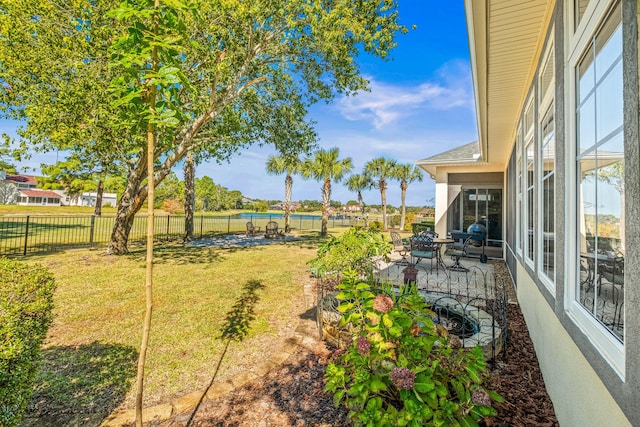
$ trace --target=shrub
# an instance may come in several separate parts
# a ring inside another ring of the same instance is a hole
[[[406,214],[404,231],[412,231],[412,229],[411,224],[414,222],[415,218],[415,213],[411,212],[407,212]]]
[[[161,209],[169,214],[184,213],[184,205],[179,201],[175,199],[167,199],[163,201]]]
[[[33,385],[41,356],[40,349],[52,320],[53,296],[55,286],[53,278],[45,268],[37,265],[29,265],[6,259],[0,258],[0,425],[8,427],[18,425],[33,391]]]
[[[382,224],[380,221],[374,220],[369,223],[369,229],[373,230],[374,231],[381,231],[383,228]]]
[[[379,231],[372,229],[365,229],[353,227],[338,237],[332,237],[325,243],[319,247],[317,257],[309,261],[312,271],[316,276],[323,277],[328,273],[333,273],[337,274],[350,268],[354,270],[361,275],[367,272],[371,264],[371,258],[378,256],[388,256],[392,248],[392,246]]]
[[[447,425],[477,426],[480,419],[495,415],[491,400],[502,401],[501,396],[481,386],[486,375],[486,366],[480,346],[468,351],[461,348],[459,339],[449,338],[446,329],[439,325],[434,325],[432,313],[414,285],[403,288],[399,295],[389,290],[374,289],[367,283],[361,282],[352,274],[347,273],[338,288],[339,310],[344,313],[341,324],[354,332],[353,341],[345,350],[338,350],[327,367],[325,375],[325,391],[333,393],[334,405],[344,405],[349,411],[349,418],[356,425],[396,426]]]

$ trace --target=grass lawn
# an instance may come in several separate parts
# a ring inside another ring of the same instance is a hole
[[[273,343],[283,339],[296,326],[302,306],[302,284],[310,280],[306,261],[316,255],[317,239],[255,247],[228,249],[213,247],[185,248],[178,244],[155,248],[154,282],[154,308],[145,382],[145,405],[153,404],[203,388],[209,383],[225,345],[220,333],[231,322],[247,335],[230,346],[216,381],[221,380],[261,362],[275,351]],[[48,267],[56,278],[55,318],[44,347],[45,361],[38,378],[37,389],[28,416],[100,412],[108,413],[119,406],[134,407],[135,373],[144,310],[145,258],[144,247],[124,257],[106,256],[103,250],[79,250],[27,258],[27,262],[36,262]]]

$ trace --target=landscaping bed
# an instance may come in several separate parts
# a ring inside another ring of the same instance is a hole
[[[261,377],[217,399],[206,401],[199,407],[191,426],[335,426],[348,425],[346,411],[333,405],[331,396],[323,392],[324,385],[323,378],[326,365],[333,352],[323,341],[315,339],[312,345],[301,346],[280,366]],[[518,305],[514,303],[509,305],[509,341],[504,358],[499,359],[488,385],[505,397],[505,403],[495,404],[499,416],[487,421],[486,426],[558,426],[552,404],[546,391],[533,346],[525,322]],[[185,426],[192,413],[184,413],[162,422],[149,422],[149,426]],[[496,273],[499,279],[510,280],[502,263],[496,263]],[[511,298],[515,302],[515,293]]]

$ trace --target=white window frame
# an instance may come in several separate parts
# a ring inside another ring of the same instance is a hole
[[[547,209],[544,200],[544,164],[543,128],[549,109],[554,108],[555,94],[555,69],[554,46],[552,41],[550,41],[543,56],[542,67],[540,68],[538,78],[539,84],[538,123],[538,145],[536,152],[538,158],[536,162],[536,167],[538,170],[536,183],[538,187],[537,198],[538,208],[537,235],[534,237],[537,242],[537,264],[540,280],[554,297],[556,293],[555,281],[555,265],[557,261],[556,256],[557,249],[554,241],[554,277],[549,277],[544,270],[544,216],[543,209]],[[541,81],[545,70],[545,65],[549,63],[552,59],[552,75],[547,92],[543,94]],[[555,173],[557,167],[555,164],[555,153],[554,156],[554,195],[556,194]],[[554,116],[554,130],[555,128],[555,111],[551,111]],[[554,34],[553,26],[548,34]]]
[[[515,181],[516,189],[516,252],[519,257],[523,257],[523,248],[522,244],[523,238],[523,230],[521,218],[523,210],[523,202],[522,197],[523,183],[522,185],[523,177],[522,154],[522,125],[519,121],[517,128],[516,137],[516,183]]]
[[[565,193],[572,196],[566,198],[567,208],[565,212],[566,236],[564,252],[568,254],[574,253],[578,241],[577,230],[578,225],[577,210],[577,185],[576,172],[577,142],[576,98],[577,94],[576,69],[593,36],[611,8],[618,0],[590,2],[575,33],[571,29],[573,24],[574,2],[566,2],[565,16],[569,16],[569,22],[565,22],[566,45],[565,90],[566,126],[565,130],[566,142],[566,172]],[[576,284],[579,280],[579,260],[565,263],[565,294],[564,307],[569,317],[585,334],[598,351],[624,382],[625,376],[625,344],[619,341],[580,304]]]
[[[529,257],[529,211],[534,212],[533,225],[535,225],[536,219],[535,213],[537,177],[536,164],[537,159],[535,133],[536,135],[536,113],[534,100],[535,96],[531,95],[524,110],[523,135],[523,197],[522,227],[523,235],[523,259],[528,266],[533,269],[535,268],[536,249],[536,238],[534,232],[533,241],[532,257]],[[528,149],[530,145],[533,153],[533,175],[530,187],[529,185],[529,166]],[[529,206],[529,188],[533,193],[533,200],[534,206]],[[527,116],[528,112],[532,115],[531,119],[531,123],[527,129]],[[537,232],[537,225],[533,230]]]

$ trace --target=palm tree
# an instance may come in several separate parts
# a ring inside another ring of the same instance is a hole
[[[416,181],[422,181],[423,175],[421,171],[418,167],[411,164],[398,164],[395,168],[393,176],[396,179],[400,180],[401,196],[401,214],[400,229],[404,231],[406,212],[406,204],[405,206],[406,191],[409,183]]]
[[[339,159],[339,148],[332,148],[328,150],[319,150],[315,152],[313,158],[307,158],[302,166],[302,173],[303,177],[323,181],[322,192],[322,218],[321,235],[327,235],[328,215],[328,210],[330,205],[331,189],[331,181],[340,182],[344,175],[350,172],[352,168],[352,162],[351,158]]]
[[[285,183],[285,199],[284,208],[285,232],[290,232],[290,210],[293,180],[292,175],[300,172],[301,162],[297,156],[279,156],[271,155],[267,161],[267,172],[272,175],[277,175],[286,174]]]
[[[362,213],[362,216],[365,222],[365,226],[367,226],[367,221],[364,210],[364,205],[363,198],[361,193],[363,189],[364,190],[372,188],[374,184],[370,176],[366,174],[353,174],[346,180],[345,184],[349,190],[357,193],[358,202]]]
[[[387,229],[386,206],[386,195],[387,183],[386,181],[387,177],[392,178],[394,175],[394,169],[396,165],[396,160],[386,159],[381,157],[371,160],[365,164],[365,173],[373,178],[377,178],[377,183],[374,184],[380,191],[381,195],[382,215],[383,228]]]

